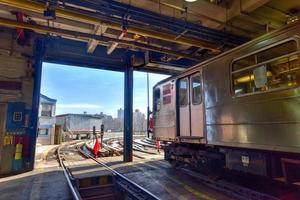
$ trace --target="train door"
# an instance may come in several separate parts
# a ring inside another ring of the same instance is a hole
[[[193,75],[190,78],[190,100],[191,98],[190,107],[191,129],[191,136],[198,137],[203,137],[203,114],[202,95],[202,84],[201,75],[202,74],[198,73]]]
[[[178,103],[179,109],[179,118],[180,136],[203,137],[203,115],[202,92],[202,82],[201,73],[197,73],[184,78],[179,79],[178,85],[179,99]]]
[[[180,79],[179,82],[178,86],[179,96],[179,109],[180,115],[179,113],[180,118],[179,122],[180,132],[180,136],[190,136],[190,115],[189,98],[190,100],[189,93],[189,79],[187,76],[186,78]]]

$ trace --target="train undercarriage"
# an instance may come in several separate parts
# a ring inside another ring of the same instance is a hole
[[[227,171],[237,173],[242,176],[251,176],[267,178],[282,182],[286,184],[292,184],[300,186],[300,156],[296,154],[276,152],[272,151],[264,151],[245,149],[214,146],[209,146],[197,144],[179,143],[168,143],[165,147],[165,160],[169,161],[175,167],[183,164],[187,164],[196,170],[208,176],[216,178],[222,176],[223,173]]]

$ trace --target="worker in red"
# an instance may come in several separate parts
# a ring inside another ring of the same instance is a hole
[[[98,140],[98,138],[96,135],[96,140],[94,145],[93,152],[96,158],[97,158],[99,150],[101,149],[101,146]]]
[[[150,113],[149,116],[148,129],[148,131],[152,133],[153,131],[153,120],[152,113]]]
[[[156,143],[157,152],[160,154],[160,142],[157,138]]]

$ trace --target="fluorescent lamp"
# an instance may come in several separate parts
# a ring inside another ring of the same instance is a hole
[[[184,0],[187,2],[194,2],[198,0],[196,0]]]

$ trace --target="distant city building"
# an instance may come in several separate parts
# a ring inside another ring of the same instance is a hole
[[[50,98],[40,93],[39,117],[38,131],[38,135],[37,142],[44,145],[54,144],[55,130],[55,126],[56,120],[55,116],[56,106],[56,101],[58,100]]]
[[[96,116],[101,116],[101,118],[102,118],[106,133],[107,132],[122,132],[123,130],[123,119],[115,118],[114,118],[110,115],[103,114],[102,112],[98,115],[97,113]]]
[[[121,107],[119,110],[118,108],[117,114],[117,118],[120,119],[124,119],[124,111]]]
[[[146,131],[147,125],[145,117],[145,114],[142,113],[138,110],[140,109],[136,109],[134,113],[133,111],[133,131],[136,132],[142,132]]]
[[[86,114],[73,114],[69,113],[67,114],[57,115],[56,118],[56,124],[62,126],[63,131],[68,132],[75,134],[84,133],[92,133],[93,131],[93,126],[95,126],[96,130],[96,132],[100,132],[100,127],[103,121],[101,116]]]

